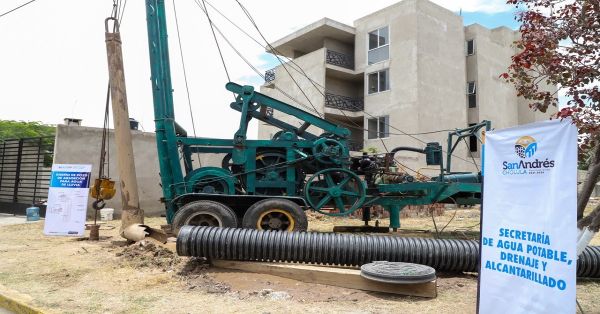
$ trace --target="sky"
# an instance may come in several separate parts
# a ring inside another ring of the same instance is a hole
[[[82,125],[102,127],[108,75],[104,37],[104,19],[110,15],[113,0],[39,0],[0,18],[0,120],[38,121],[49,124],[61,124],[66,117],[83,119]],[[175,4],[197,136],[231,138],[239,125],[239,113],[229,108],[232,94],[223,89],[227,79],[206,17],[194,0],[176,0]],[[253,16],[265,37],[272,42],[306,25],[325,17],[351,25],[356,19],[397,2],[393,0],[350,1],[346,0],[305,0],[298,6],[298,1],[282,0],[240,0]],[[126,82],[130,117],[137,119],[145,131],[154,131],[154,124],[144,0],[128,0],[125,8],[121,28]],[[515,29],[519,26],[514,20],[514,9],[502,0],[435,0],[434,2],[462,16],[466,25],[477,23],[487,27],[507,26]],[[173,8],[173,0],[165,0],[166,5],[176,120],[192,134],[192,124],[185,86]],[[209,7],[209,12],[214,22],[251,63],[262,72],[277,65],[276,59],[236,29]],[[240,84],[260,86],[262,79],[236,55],[223,40],[219,38],[231,80]],[[245,16],[235,0],[208,0],[213,5],[257,39],[259,35]],[[16,7],[28,0],[1,0],[0,14]],[[257,124],[251,124],[248,134],[251,139],[257,136]]]

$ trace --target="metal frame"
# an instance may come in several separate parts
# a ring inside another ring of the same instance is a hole
[[[440,166],[440,176],[428,182],[407,182],[395,184],[377,184],[367,187],[360,179],[355,192],[351,186],[344,190],[341,186],[349,181],[336,185],[331,176],[336,171],[358,178],[351,170],[348,146],[349,130],[295,107],[255,91],[252,86],[243,86],[230,82],[224,87],[237,96],[229,107],[240,112],[239,127],[232,139],[198,138],[188,137],[187,132],[175,122],[169,60],[164,0],[146,0],[147,21],[157,145],[161,175],[162,186],[167,215],[167,220],[170,224],[179,205],[199,199],[209,199],[242,204],[233,209],[241,216],[247,208],[240,208],[267,197],[288,198],[294,202],[305,203],[310,187],[299,188],[297,183],[305,178],[299,177],[297,171],[307,168],[305,162],[311,162],[314,175],[328,172],[326,186],[317,186],[316,191],[326,191],[331,194],[318,203],[321,208],[327,198],[334,199],[339,211],[337,215],[350,213],[359,206],[381,205],[390,212],[390,228],[400,227],[399,214],[401,209],[407,205],[419,205],[440,202],[475,203],[480,201],[481,189],[479,174],[451,173],[451,157],[458,143],[462,138],[476,134],[484,127],[489,130],[491,124],[486,121],[468,128],[457,130],[449,134],[446,169],[440,156],[435,164]],[[257,155],[268,149],[276,149],[284,160],[281,165],[285,170],[285,178],[278,174],[271,180],[257,180]],[[192,153],[230,153],[230,169],[218,170],[214,167],[192,168]],[[247,125],[253,118],[281,129],[271,140],[247,140]],[[228,195],[194,191],[197,179],[213,177],[226,183]],[[342,199],[341,195],[361,195],[347,211]],[[281,195],[258,195],[257,190],[263,188],[277,188]],[[295,126],[279,118],[282,114],[290,116],[302,121],[301,126]],[[243,192],[232,188],[236,183],[243,179]],[[320,129],[324,133],[319,135],[309,131],[309,127]],[[430,149],[410,149],[425,154],[430,154]],[[441,156],[441,147],[437,145],[434,152]]]
[[[36,137],[32,138],[9,139],[0,141],[0,204],[0,212],[24,213],[24,208],[34,205],[41,205],[47,199],[52,160],[54,145],[54,137]]]

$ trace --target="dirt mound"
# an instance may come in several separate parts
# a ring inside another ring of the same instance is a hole
[[[179,277],[186,285],[190,290],[197,289],[205,291],[209,293],[226,293],[232,290],[229,285],[214,280],[214,278],[206,273],[210,265],[204,258],[190,258],[181,271],[177,273]]]
[[[121,252],[116,253],[116,256],[120,258],[122,262],[136,268],[156,268],[161,269],[164,271],[172,271],[183,260],[170,250],[154,243],[144,240],[145,241],[140,241],[125,247]]]

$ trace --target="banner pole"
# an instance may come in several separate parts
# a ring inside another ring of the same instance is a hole
[[[485,160],[485,138],[486,132],[484,129],[482,132],[482,143],[481,166],[481,194],[480,217],[480,224],[479,247],[479,264],[478,275],[477,290],[476,309],[476,313],[479,314],[480,297],[480,293],[482,263],[482,247],[481,247],[483,239],[482,237],[483,233],[483,212],[484,208],[483,204],[484,194],[484,183],[485,177],[484,172],[485,168],[484,164]]]

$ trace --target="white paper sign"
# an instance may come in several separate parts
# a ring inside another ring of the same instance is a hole
[[[479,302],[479,313],[574,313],[576,309],[576,257],[577,130],[570,120],[552,120],[506,129],[487,132],[484,151],[484,190],[482,214],[482,234]]]
[[[82,236],[84,234],[86,217],[90,176],[92,165],[64,164],[53,164],[52,169],[46,212],[44,230],[44,235]]]

